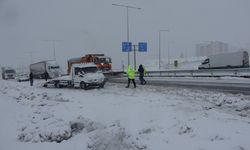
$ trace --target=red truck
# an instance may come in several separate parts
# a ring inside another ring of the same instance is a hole
[[[74,58],[68,60],[68,67],[67,71],[69,75],[71,68],[73,64],[89,63],[94,62],[92,63],[96,64],[97,68],[103,71],[110,71],[112,67],[112,62],[110,57],[107,57],[103,54],[86,54],[86,55],[82,57]]]

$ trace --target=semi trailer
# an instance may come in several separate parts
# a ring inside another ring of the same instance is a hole
[[[218,69],[235,68],[248,68],[249,66],[249,56],[247,51],[238,51],[240,52],[226,53],[220,54],[208,56],[202,63],[203,64],[199,65],[198,69]]]
[[[1,67],[2,80],[3,78],[4,80],[11,79],[15,79],[16,73],[15,69],[14,69],[10,67]]]
[[[62,72],[60,67],[57,63],[56,61],[52,60],[49,60],[45,61],[41,61],[36,63],[30,64],[30,73],[31,71],[35,79],[36,78],[45,78],[45,73],[48,73],[48,78],[55,78],[61,76],[61,72]]]

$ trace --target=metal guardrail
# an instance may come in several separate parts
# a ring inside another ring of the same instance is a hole
[[[250,77],[250,68],[238,68],[234,69],[211,69],[193,70],[179,70],[161,71],[149,71],[147,72],[147,76],[156,77],[162,76],[165,77],[223,77],[221,76],[226,77],[224,76],[231,77]]]
[[[159,71],[147,71],[145,77],[250,77],[250,68],[235,68],[233,69],[211,69],[193,70],[177,70]],[[121,71],[117,72],[113,72],[105,73],[106,75],[113,76],[118,76],[122,77],[122,76],[126,75],[126,73]]]

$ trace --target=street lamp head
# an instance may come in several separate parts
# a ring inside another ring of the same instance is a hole
[[[115,4],[111,4],[114,6],[124,7],[128,9],[129,8],[136,9],[140,10],[141,8],[127,5]]]
[[[169,30],[165,29],[160,30],[158,31],[160,32],[164,31],[169,32]]]

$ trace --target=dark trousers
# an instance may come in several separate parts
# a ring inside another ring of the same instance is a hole
[[[129,79],[128,77],[128,82],[127,89],[130,85],[131,80],[132,81],[135,88],[136,88],[136,86],[135,79]]]
[[[33,86],[33,79],[30,79],[30,86]]]
[[[146,82],[143,76],[139,76],[140,84],[146,84]]]

